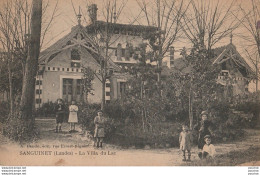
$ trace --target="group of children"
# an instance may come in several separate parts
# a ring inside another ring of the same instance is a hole
[[[62,124],[64,120],[66,110],[64,105],[61,99],[58,99],[57,102],[57,104],[55,108],[56,114],[56,128],[55,132],[57,133],[62,131],[61,128]],[[77,118],[78,107],[75,103],[75,101],[72,101],[71,105],[69,107],[69,116],[68,123],[70,123],[70,128],[69,132],[74,132],[76,131],[75,128],[76,123],[78,123],[78,116]]]
[[[213,144],[211,144],[211,134],[210,127],[211,123],[207,120],[207,115],[206,111],[204,111],[201,113],[201,117],[202,119],[199,125],[196,126],[195,129],[197,128],[199,132],[198,143],[199,152],[198,155],[200,159],[214,158],[216,152]],[[182,128],[182,132],[181,132],[179,137],[180,149],[182,151],[183,155],[183,161],[191,161],[191,148],[193,139],[192,138],[192,134],[189,130],[188,126],[187,125],[183,125]],[[188,155],[187,160],[186,158],[186,151]]]
[[[211,134],[210,127],[211,123],[207,120],[207,115],[206,111],[202,111],[201,116],[202,120],[201,120],[200,124],[195,127],[199,131],[198,144],[199,151],[198,156],[202,159],[209,158],[213,158],[216,152],[213,144],[211,144]],[[192,134],[189,130],[188,126],[183,124],[182,128],[182,132],[181,132],[179,137],[180,149],[182,151],[183,155],[183,161],[191,161],[191,156],[192,138]],[[105,128],[104,130],[105,118],[103,117],[103,113],[100,109],[100,111],[98,111],[98,115],[94,118],[95,130],[94,135],[95,141],[95,145],[98,149],[100,147],[102,148],[103,139],[105,136]],[[57,105],[55,109],[56,113],[56,128],[55,132],[61,132],[61,126],[64,120],[65,108],[63,104],[61,99],[58,99],[58,101]],[[78,106],[75,103],[75,101],[72,101],[71,105],[69,107],[69,117],[68,121],[70,124],[70,129],[69,133],[75,131],[75,126],[77,122],[78,124],[78,118],[77,114],[78,110]],[[187,160],[186,158],[186,151],[188,155]]]
[[[95,146],[98,148],[101,147],[102,149],[103,138],[105,137],[105,133],[104,128],[105,118],[103,117],[103,113],[100,109],[98,112],[98,115],[94,118],[95,130],[94,134],[94,138],[96,138],[95,142]],[[62,124],[64,120],[66,110],[64,105],[61,99],[57,99],[57,104],[55,108],[56,114],[56,128],[55,132],[57,133],[62,131],[61,128]],[[69,116],[68,123],[70,123],[70,128],[69,132],[76,132],[75,127],[75,126],[78,122],[78,118],[77,114],[78,110],[79,110],[77,104],[76,106],[75,101],[72,101],[70,106],[69,107]]]

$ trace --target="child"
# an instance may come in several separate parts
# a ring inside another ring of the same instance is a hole
[[[104,136],[105,138],[105,133],[104,126],[105,120],[103,116],[103,112],[101,110],[99,111],[98,112],[98,116],[96,116],[94,120],[95,128],[94,138],[96,138],[96,144],[95,144],[97,148],[101,147],[102,149],[102,144]]]
[[[58,99],[57,102],[57,104],[55,108],[56,116],[56,129],[55,131],[56,133],[61,132],[61,124],[62,126],[65,110],[65,108],[61,99]]]
[[[179,140],[180,146],[180,150],[182,150],[183,154],[183,161],[186,161],[186,157],[185,154],[187,150],[188,153],[188,157],[187,161],[191,161],[190,156],[191,158],[191,150],[192,140],[192,136],[190,132],[189,131],[188,127],[185,125],[183,125],[182,128],[183,131],[180,133]]]
[[[211,123],[208,119],[207,113],[206,111],[202,111],[201,116],[202,119],[200,123],[197,127],[199,131],[198,143],[198,147],[201,151],[202,150],[205,143],[204,141],[204,137],[207,135],[211,135],[211,129],[210,131]]]
[[[211,144],[211,139],[209,135],[206,135],[204,138],[206,144],[204,145],[203,150],[203,151],[199,153],[200,160],[201,159],[210,158],[214,158],[214,157],[216,153],[215,148],[213,144]]]
[[[75,131],[75,124],[78,123],[78,116],[77,118],[78,107],[79,106],[75,105],[75,101],[72,101],[72,103],[69,107],[69,112],[70,110],[68,122],[70,123],[70,131],[68,132],[72,132]]]

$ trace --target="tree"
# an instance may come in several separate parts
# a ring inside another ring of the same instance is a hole
[[[190,58],[190,59],[195,59],[188,64],[197,72],[190,72],[189,76],[190,78],[189,113],[190,122],[190,126],[192,129],[193,117],[193,106],[196,94],[197,93],[201,94],[199,89],[197,87],[201,82],[201,86],[206,84],[212,80],[216,79],[203,79],[213,72],[207,71],[208,68],[215,68],[208,65],[212,64],[211,61],[214,58],[213,47],[228,35],[239,26],[239,22],[233,19],[233,14],[237,13],[234,4],[235,1],[232,1],[225,9],[226,5],[220,5],[220,1],[215,2],[211,1],[206,2],[202,0],[191,0],[189,9],[182,19],[180,24],[183,31],[186,37],[191,43],[193,47]],[[209,64],[201,67],[199,64],[203,65],[204,63]],[[197,69],[194,65],[198,66]],[[206,90],[205,94],[208,94]],[[202,70],[197,70],[200,68]],[[206,81],[204,82],[200,80]],[[203,60],[203,62],[200,61]]]
[[[168,51],[169,47],[174,43],[180,39],[181,21],[185,14],[187,10],[189,5],[185,4],[183,0],[179,1],[173,0],[170,1],[162,0],[147,1],[143,0],[140,1],[136,0],[145,17],[148,26],[153,26],[157,28],[157,32],[148,34],[145,38],[149,40],[149,46],[153,53],[153,61],[157,61],[157,76],[158,86],[160,86],[161,78],[161,73],[162,61]]]
[[[204,46],[207,50],[208,57],[212,57],[212,48],[220,41],[230,34],[234,30],[239,26],[239,22],[234,19],[233,14],[237,14],[235,7],[235,1],[233,1],[229,4],[224,4],[220,5],[220,0],[216,1],[208,1],[206,2],[202,0],[191,0],[189,9],[182,19],[181,23],[181,27],[186,37],[194,46],[203,48]]]
[[[249,61],[250,60],[254,67],[256,73],[256,77],[254,78],[256,81],[256,91],[258,90],[259,72],[260,51],[260,10],[259,5],[260,7],[260,1],[258,0],[251,0],[251,4],[250,2],[251,7],[247,8],[243,7],[240,4],[240,10],[242,14],[242,17],[240,18],[235,15],[236,19],[240,22],[243,28],[242,30],[246,31],[248,32],[244,32],[240,37],[247,43],[247,48],[245,48]]]
[[[28,55],[29,39],[30,34],[31,30],[31,13],[32,5],[30,0],[11,0],[4,2],[0,12],[0,45],[3,49],[2,60],[5,65],[6,62],[6,67],[3,67],[4,74],[1,74],[1,87],[9,87],[5,89],[0,89],[3,91],[9,91],[10,111],[11,116],[14,111],[14,100],[17,106],[21,95],[22,87],[22,83],[20,80],[24,77],[25,69],[26,59]],[[51,26],[51,24],[55,16],[56,11],[57,7],[57,2],[50,17],[51,18],[46,20],[42,27],[41,43],[43,43],[45,35]],[[49,1],[47,1],[43,9],[44,13],[48,9]],[[8,79],[8,81],[4,80]]]
[[[86,102],[88,98],[88,94],[94,95],[93,94],[93,89],[92,85],[93,85],[92,81],[94,80],[94,75],[95,77],[93,70],[89,67],[85,67],[83,70],[83,77],[82,79],[83,91],[86,95]]]
[[[217,78],[220,68],[213,65],[211,60],[207,56],[207,49],[194,46],[191,50],[190,54],[183,55],[183,60],[188,68],[189,72],[184,72],[176,67],[174,74],[174,81],[179,78],[179,82],[174,83],[178,86],[174,88],[179,89],[183,89],[178,93],[184,95],[178,97],[183,99],[187,101],[183,103],[187,105],[189,113],[190,128],[193,128],[194,121],[193,115],[194,111],[198,112],[206,109],[210,109],[211,105],[217,100],[216,96],[218,87],[217,82]]]
[[[118,20],[120,16],[122,11],[126,5],[126,1],[123,1],[119,4],[117,4],[117,0],[108,0],[104,2],[103,10],[102,12],[105,19],[105,21],[100,23],[99,23],[92,19],[90,20],[93,20],[89,27],[90,33],[93,40],[94,44],[97,49],[99,55],[98,60],[100,65],[100,69],[99,74],[95,74],[102,84],[102,94],[101,109],[104,109],[105,101],[105,84],[107,79],[109,75],[109,69],[108,69],[111,64],[113,64],[110,59],[112,53],[109,50],[111,46],[112,45],[120,38],[120,34],[119,36],[115,36],[115,24]],[[96,4],[91,4],[94,5]],[[118,8],[115,7],[117,6]],[[96,8],[98,7],[93,7]]]
[[[30,121],[33,119],[32,116],[32,112],[34,100],[35,81],[35,77],[37,73],[38,67],[38,61],[40,50],[41,29],[42,21],[42,0],[33,0],[32,5],[31,27],[31,34],[29,38],[29,42],[28,53],[25,66],[25,73],[23,79],[23,83],[21,100],[20,105],[20,117],[23,119]]]

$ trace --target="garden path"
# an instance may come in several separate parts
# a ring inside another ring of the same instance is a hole
[[[79,165],[77,166],[86,165],[140,165],[152,165],[177,166],[183,164],[181,153],[178,148],[152,149],[122,149],[119,147],[109,144],[104,144],[104,149],[97,149],[93,148],[93,141],[83,133],[79,126],[75,127],[78,132],[73,133],[69,133],[69,124],[65,123],[63,125],[61,133],[55,133],[55,119],[36,119],[36,126],[39,131],[39,139],[31,144],[32,148],[29,149],[37,150],[37,148],[33,148],[35,145],[45,149],[53,150],[53,144],[60,147],[54,150],[65,153],[65,151],[72,152],[74,156],[57,155],[46,159],[37,158],[37,161],[29,158],[19,164],[44,165]],[[215,144],[217,154],[225,154],[231,151],[242,151],[253,146],[260,146],[260,130],[248,129],[247,132],[247,136],[243,139],[233,142],[221,144]],[[17,151],[20,153],[21,149],[28,150],[25,144],[23,148],[18,145],[15,147],[7,142],[2,142],[0,154],[3,151],[8,151],[4,153],[8,155],[8,161],[13,162],[17,159]],[[198,150],[195,146],[192,150],[192,160],[198,160],[197,154]],[[63,146],[73,146],[73,148],[60,148]],[[107,155],[101,155],[103,151]],[[74,145],[82,146],[75,148]],[[84,151],[85,155],[79,154]],[[92,153],[87,156],[87,152]],[[45,148],[41,146],[45,144]]]

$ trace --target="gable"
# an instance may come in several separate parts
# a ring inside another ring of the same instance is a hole
[[[254,74],[251,68],[247,63],[243,57],[237,52],[236,47],[232,44],[230,44],[224,47],[221,47],[221,52],[219,52],[219,55],[214,59],[213,64],[217,64],[220,65],[225,63],[229,63],[232,66],[231,69],[236,69],[245,77],[247,77],[253,74]]]
[[[100,55],[97,48],[94,43],[95,43],[88,34],[86,28],[80,25],[76,25],[78,26],[73,27],[71,32],[67,35],[59,40],[51,46],[42,52],[41,52],[39,60],[39,64],[46,64],[44,65],[53,64],[64,65],[64,64],[68,66],[68,61],[71,60],[70,57],[70,53],[73,48],[79,48],[82,52],[82,56],[86,58],[85,60],[85,64],[89,63],[89,65],[92,61],[92,65],[95,65],[100,64],[100,58],[99,60]],[[109,59],[108,61],[108,65],[109,67],[113,67],[115,69],[119,69],[119,67]]]

